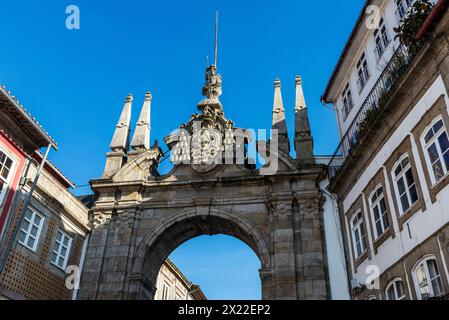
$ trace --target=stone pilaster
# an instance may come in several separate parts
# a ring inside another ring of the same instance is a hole
[[[274,249],[273,262],[273,275],[275,298],[279,300],[297,300],[296,274],[295,259],[295,251],[293,230],[292,209],[292,202],[293,198],[289,195],[284,195],[272,195],[271,200],[271,207],[273,218],[273,245]]]
[[[83,269],[80,286],[80,292],[78,296],[78,300],[96,300],[100,288],[101,272],[107,246],[108,234],[112,212],[92,212],[90,218],[92,229],[86,256],[86,260]]]
[[[275,288],[273,280],[273,270],[269,269],[270,270],[263,269],[259,271],[262,287],[262,299],[265,300],[271,300],[275,299]]]
[[[119,300],[128,299],[127,294],[130,289],[130,282],[127,276],[132,267],[132,259],[135,249],[135,229],[138,223],[138,219],[140,214],[136,208],[128,211],[120,211],[107,214],[101,213],[94,213],[92,218],[93,224],[93,228],[87,254],[86,264],[81,283],[81,290],[80,299],[113,300]]]
[[[128,294],[126,298],[128,300],[154,300],[155,298],[157,289],[155,284],[151,283],[148,279],[141,274],[136,274],[138,275],[133,275],[129,276],[129,281]]]
[[[300,241],[302,245],[301,251],[302,269],[302,287],[303,291],[298,294],[301,298],[307,300],[324,300],[328,298],[327,281],[326,259],[325,254],[323,229],[321,215],[320,198],[319,194],[315,194],[311,192],[306,195],[302,193],[296,195],[299,209]]]

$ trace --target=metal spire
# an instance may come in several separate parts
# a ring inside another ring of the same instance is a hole
[[[220,12],[216,11],[216,18],[215,33],[215,37],[214,54],[214,63],[215,67],[217,67],[218,51],[218,29],[219,17],[219,13]]]

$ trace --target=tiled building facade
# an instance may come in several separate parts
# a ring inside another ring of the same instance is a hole
[[[81,266],[83,258],[83,249],[87,244],[89,230],[86,207],[69,192],[74,186],[60,171],[38,151],[43,147],[57,149],[57,144],[3,86],[0,90],[0,238],[0,299],[11,299],[54,300],[74,298],[76,290],[66,287],[67,274],[65,269],[69,266]],[[26,200],[41,166],[40,176],[34,189],[28,205]]]
[[[53,149],[57,149],[57,144],[5,88],[0,86],[0,244],[0,299],[27,300],[71,300],[77,298],[78,289],[74,285],[82,272],[91,228],[88,219],[88,209],[95,199],[94,195],[76,198],[70,191],[74,186],[55,165],[46,160],[29,203],[25,211],[26,199],[45,157],[38,151],[43,147],[51,145]],[[169,259],[160,270],[161,291],[170,283],[169,291],[165,290],[165,297],[160,293],[161,299],[204,300],[205,296],[199,287],[190,283]],[[75,273],[74,269],[66,269],[69,267],[76,267],[80,274]]]

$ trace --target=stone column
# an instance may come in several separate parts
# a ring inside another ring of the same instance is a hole
[[[297,198],[299,209],[300,229],[300,233],[302,245],[302,262],[303,292],[298,293],[300,297],[306,300],[325,300],[328,298],[326,260],[325,254],[323,228],[321,216],[320,197],[318,192],[313,192],[305,196],[304,194],[297,194]]]
[[[293,198],[289,195],[274,195],[271,199],[271,206],[273,217],[273,245],[274,249],[273,262],[273,275],[275,298],[279,300],[295,300],[298,298],[297,293],[296,278],[295,255],[295,251],[293,230],[292,209],[292,202]]]

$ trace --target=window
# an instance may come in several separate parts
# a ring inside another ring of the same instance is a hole
[[[183,299],[180,293],[176,293],[175,300],[179,300],[177,301],[183,300]]]
[[[367,249],[366,242],[366,234],[364,226],[364,224],[362,216],[362,212],[358,212],[352,220],[352,224],[351,222],[352,227],[353,239],[353,244],[355,256],[356,259],[360,257]]]
[[[449,141],[447,133],[442,119],[438,118],[431,127],[431,128],[426,131],[423,139],[423,143],[425,147],[426,152],[426,158],[431,175],[432,181],[434,185],[441,180],[449,171]]]
[[[396,7],[397,5],[396,15],[398,20],[402,20],[405,16],[408,10],[408,9],[414,0],[396,0]]]
[[[366,85],[370,77],[370,73],[369,73],[367,61],[364,53],[361,57],[357,65],[357,70],[358,76],[359,78],[357,82],[359,91],[360,94]]]
[[[352,132],[354,133],[350,134],[349,139],[349,148],[350,148],[356,144],[358,138],[359,132],[359,130],[352,130],[356,132]]]
[[[421,262],[415,267],[414,272],[415,285],[417,290],[417,295],[419,299],[425,300],[434,297],[442,296],[443,292],[442,284],[436,261],[434,257],[428,257]]]
[[[42,229],[44,218],[40,215],[30,209],[27,209],[26,213],[19,232],[19,240],[18,238],[19,243],[31,250],[36,251],[37,246]]]
[[[397,198],[400,202],[401,214],[402,215],[414,204],[418,201],[418,195],[416,186],[410,162],[408,156],[406,156],[394,167],[393,174],[393,179],[395,183]]]
[[[401,279],[397,279],[390,282],[390,283],[387,287],[386,292],[386,296],[388,300],[405,300],[406,298],[403,288],[403,283]]]
[[[354,107],[351,90],[350,89],[349,83],[348,83],[345,88],[342,95],[343,103],[344,120],[346,120],[346,119],[353,108]]]
[[[385,23],[384,22],[383,18],[382,17],[379,24],[379,28],[374,31],[375,46],[375,53],[378,61],[381,58],[386,49],[390,43],[390,41]]]
[[[65,270],[67,265],[69,255],[72,241],[72,238],[67,235],[61,231],[58,231],[53,248],[53,251],[51,257],[51,261],[54,265],[63,270]]]
[[[370,196],[371,209],[372,217],[375,228],[375,233],[376,239],[383,235],[389,227],[389,222],[385,199],[382,186],[380,187]]]
[[[166,283],[164,281],[162,295],[162,300],[169,300],[170,298],[170,286]]]
[[[3,203],[3,201],[7,192],[8,186],[9,183],[12,175],[13,164],[14,164],[13,160],[9,157],[1,150],[0,151],[0,207]]]

